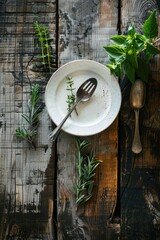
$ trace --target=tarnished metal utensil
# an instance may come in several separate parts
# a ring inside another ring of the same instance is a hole
[[[78,89],[76,95],[76,101],[75,103],[64,119],[62,121],[48,136],[51,140],[55,141],[58,136],[63,125],[67,119],[71,114],[72,112],[79,103],[82,102],[88,101],[93,94],[97,86],[97,80],[94,78],[90,78],[84,82]]]
[[[134,136],[132,146],[132,151],[137,154],[141,152],[142,150],[142,146],[140,138],[139,129],[139,110],[144,106],[146,93],[145,83],[142,81],[138,79],[133,84],[131,88],[130,95],[130,104],[133,109],[134,109],[135,115],[135,125]]]

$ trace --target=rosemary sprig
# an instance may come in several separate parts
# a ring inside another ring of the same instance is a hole
[[[95,169],[97,168],[101,161],[96,159],[93,153],[93,151],[88,155],[83,152],[89,144],[89,142],[84,140],[83,141],[78,138],[76,138],[77,152],[77,178],[76,183],[74,187],[76,198],[76,202],[77,206],[82,204],[86,202],[92,197],[93,193],[93,188],[94,182],[93,178],[95,174]]]
[[[33,140],[35,137],[37,133],[37,132],[34,128],[32,129],[28,129],[24,126],[20,127],[19,126],[16,130],[16,136],[21,139],[26,140],[28,142],[35,148],[35,144],[34,144]]]
[[[35,145],[34,140],[37,134],[37,130],[39,119],[39,115],[42,111],[40,93],[40,88],[39,84],[34,84],[31,88],[31,96],[29,100],[27,105],[29,114],[22,114],[23,120],[24,118],[28,125],[27,129],[24,125],[18,128],[17,128],[15,133],[18,138],[25,140],[28,142],[35,148]]]
[[[75,88],[73,87],[74,83],[74,81],[73,81],[71,76],[67,76],[66,81],[67,82],[67,86],[66,90],[68,91],[67,99],[66,103],[67,101],[67,109],[69,112],[71,108],[75,102],[75,96],[74,92]]]
[[[38,39],[38,45],[41,50],[41,54],[40,58],[42,59],[42,63],[45,67],[49,69],[50,73],[52,71],[52,67],[53,55],[52,51],[51,42],[54,40],[48,35],[50,35],[46,25],[43,24],[41,25],[36,21],[34,24],[36,35]]]

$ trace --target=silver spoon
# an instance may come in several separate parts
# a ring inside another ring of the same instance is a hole
[[[133,141],[132,146],[132,152],[136,153],[137,154],[141,152],[142,150],[142,145],[140,140],[139,127],[139,110],[144,106],[145,100],[146,91],[144,82],[143,82],[140,80],[136,80],[134,84],[132,85],[130,95],[130,102],[131,106],[134,110],[135,114],[135,128]]]
[[[75,108],[81,101],[84,102],[90,99],[90,98],[94,92],[96,88],[97,84],[97,80],[94,78],[90,78],[84,82],[78,89],[76,95],[76,101],[72,108],[71,109],[62,121],[48,136],[52,141],[55,141],[58,136],[63,125],[67,119],[71,114],[72,112]]]

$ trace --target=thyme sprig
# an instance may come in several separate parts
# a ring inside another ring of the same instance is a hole
[[[74,92],[75,88],[73,87],[74,83],[74,81],[73,81],[71,76],[67,76],[66,80],[67,84],[67,86],[66,90],[68,91],[67,98],[66,103],[67,101],[67,109],[69,112],[71,108],[75,102],[75,96]]]
[[[34,23],[34,25],[36,34],[38,41],[38,45],[41,50],[41,56],[38,57],[42,60],[42,64],[47,68],[48,68],[51,73],[52,69],[53,55],[52,50],[51,43],[53,40],[50,36],[49,32],[46,25],[42,24],[41,26],[36,20]]]
[[[90,152],[90,154],[84,154],[84,152],[89,144],[89,142],[84,140],[80,140],[79,138],[76,138],[77,152],[77,170],[76,183],[74,187],[76,198],[76,202],[77,206],[78,206],[86,202],[92,197],[93,193],[93,189],[94,181],[93,177],[95,176],[95,169],[97,168],[101,161],[96,159],[93,153],[93,151]]]
[[[18,138],[25,140],[28,142],[35,148],[35,144],[34,141],[37,134],[38,123],[39,121],[39,116],[42,111],[41,101],[40,94],[40,88],[39,84],[34,84],[31,88],[31,95],[29,99],[27,104],[28,110],[28,114],[22,114],[22,118],[27,122],[28,126],[22,126],[17,128],[15,133]]]

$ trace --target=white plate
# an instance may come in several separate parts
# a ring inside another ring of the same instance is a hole
[[[75,110],[63,126],[62,129],[66,132],[74,135],[81,136],[87,136],[99,133],[110,126],[117,116],[120,109],[121,103],[121,93],[119,85],[116,79],[110,73],[109,69],[105,66],[97,62],[91,60],[87,60],[76,60],[63,65],[52,75],[46,87],[45,96],[45,101],[48,113],[51,118],[56,125],[58,125],[67,113],[67,103],[66,103],[68,91],[66,89],[67,85],[66,80],[67,76],[71,76],[74,83],[75,93],[78,88],[83,82],[89,78],[96,78],[98,82],[97,87],[93,95],[89,101],[81,103],[77,106],[78,116],[76,115]]]

